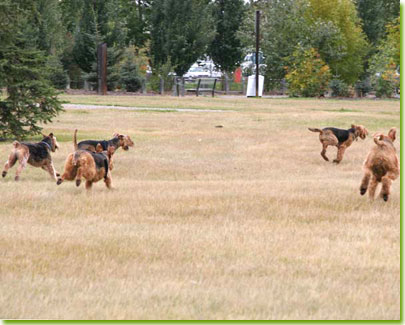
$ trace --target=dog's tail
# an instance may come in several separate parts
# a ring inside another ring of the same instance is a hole
[[[380,133],[378,133],[374,135],[373,139],[375,143],[379,146],[384,146],[385,144],[383,140],[382,142],[383,137],[384,136]]]
[[[78,150],[77,137],[77,131],[79,130],[75,129],[74,134],[73,140],[74,146],[74,150]]]
[[[317,132],[321,133],[324,132],[320,129],[316,128],[308,128],[309,130],[313,132]]]
[[[80,158],[81,152],[79,151],[75,151],[77,152],[74,152],[73,156],[73,160],[72,162],[74,166],[77,166]]]

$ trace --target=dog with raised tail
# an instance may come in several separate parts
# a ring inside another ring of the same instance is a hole
[[[360,194],[364,195],[368,189],[370,199],[374,199],[376,189],[378,184],[381,183],[382,185],[380,196],[384,201],[388,200],[390,193],[390,189],[392,182],[400,175],[400,169],[395,147],[393,143],[396,138],[396,128],[391,128],[387,136],[380,133],[374,134],[374,141],[376,145],[372,147],[364,163],[364,175],[360,187]]]
[[[109,146],[113,146],[115,151],[121,147],[125,151],[129,150],[129,147],[133,147],[134,143],[130,137],[130,136],[117,133],[113,133],[113,138],[109,140],[84,140],[78,143],[77,142],[77,128],[74,132],[74,150],[82,149],[83,150],[87,150],[91,151],[96,152],[96,147],[99,143],[102,147],[103,151],[106,151]]]
[[[103,146],[99,143],[96,147],[96,153],[88,150],[77,150],[67,156],[64,168],[64,172],[61,177],[57,181],[57,185],[59,185],[65,180],[76,180],[76,186],[80,186],[83,177],[86,181],[85,186],[88,190],[92,188],[93,183],[97,182],[103,178],[106,185],[110,190],[112,183],[111,171],[113,168],[113,161],[112,157],[115,151],[114,146],[109,146],[108,149],[103,151]]]
[[[337,154],[337,158],[332,161],[337,164],[342,161],[345,150],[359,137],[364,140],[368,134],[368,130],[364,126],[360,125],[356,125],[352,124],[350,129],[340,129],[332,127],[327,127],[322,129],[314,128],[307,128],[313,132],[319,132],[319,139],[322,145],[321,156],[325,159],[323,160],[330,161],[326,155],[326,150],[328,146],[336,146],[338,149]]]
[[[26,167],[27,163],[35,167],[40,167],[49,173],[51,177],[56,180],[59,175],[55,170],[50,153],[55,151],[59,146],[55,136],[51,133],[48,135],[42,134],[43,138],[40,142],[35,143],[14,141],[13,143],[13,147],[6,162],[2,173],[2,177],[6,176],[9,169],[14,166],[17,161],[19,162],[16,172],[15,180],[19,181],[22,170]]]

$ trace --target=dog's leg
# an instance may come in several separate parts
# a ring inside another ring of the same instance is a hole
[[[17,160],[19,160],[19,165],[16,171],[15,181],[18,181],[20,177],[20,175],[22,171],[26,166],[29,156],[30,155],[25,155]]]
[[[112,189],[111,188],[112,181],[111,176],[109,172],[108,175],[104,181],[108,189]]]
[[[85,188],[88,190],[91,190],[92,186],[92,182],[87,180],[85,184]]]
[[[17,160],[17,157],[15,153],[13,152],[11,153],[10,153],[9,157],[4,166],[4,169],[2,173],[2,177],[5,177],[8,171],[11,167],[13,167]]]
[[[326,150],[328,146],[328,144],[324,143],[322,143],[323,149],[321,152],[321,156],[322,156],[324,160],[329,161],[328,157],[326,155]]]
[[[384,199],[384,201],[387,201],[390,194],[390,188],[392,183],[392,179],[395,179],[395,177],[394,173],[390,172],[389,172],[384,176],[383,176],[381,180],[382,184],[382,188],[380,193],[380,197]]]
[[[80,166],[77,171],[76,178],[76,186],[80,186],[81,182],[82,174],[82,169]]]
[[[378,182],[375,176],[374,175],[371,177],[371,181],[368,188],[369,192],[369,197],[370,199],[374,199],[376,188],[378,184]]]
[[[361,184],[360,189],[360,194],[363,195],[366,193],[369,183],[371,175],[371,174],[370,170],[367,169],[364,174]]]
[[[346,149],[346,147],[344,146],[340,146],[338,147],[337,158],[332,161],[337,164],[340,163],[343,158],[344,153]]]
[[[48,171],[50,175],[54,180],[58,180],[58,177],[61,175],[57,173],[55,169],[52,160],[49,164],[45,165],[46,170]]]

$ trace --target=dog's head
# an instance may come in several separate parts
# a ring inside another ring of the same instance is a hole
[[[42,134],[43,138],[42,141],[47,142],[47,143],[50,142],[51,151],[54,152],[55,152],[56,149],[59,149],[59,145],[56,138],[53,133],[51,133],[48,135]]]
[[[387,136],[381,133],[377,133],[373,136],[374,142],[378,145],[383,146],[381,145],[391,144],[393,147],[393,142],[395,141],[396,137],[396,128],[394,127],[390,129]]]
[[[368,131],[364,126],[360,125],[356,125],[352,124],[351,127],[355,129],[355,135],[356,137],[360,137],[361,139],[365,139],[368,134]]]
[[[119,138],[119,147],[122,147],[126,152],[129,148],[134,146],[134,143],[130,137],[131,136],[115,133],[114,132],[113,137]]]

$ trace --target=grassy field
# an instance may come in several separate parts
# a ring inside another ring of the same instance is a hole
[[[1,180],[0,233],[0,318],[109,319],[400,319],[400,180],[393,183],[391,199],[386,203],[379,198],[372,202],[359,194],[363,160],[373,145],[372,137],[352,143],[340,165],[325,162],[320,155],[321,147],[317,134],[308,131],[307,127],[333,126],[347,128],[353,123],[364,124],[372,133],[400,126],[400,101],[264,99],[190,97],[66,96],[62,98],[73,103],[118,105],[144,107],[221,109],[225,112],[177,112],[93,110],[67,110],[43,131],[54,131],[62,148],[52,156],[57,170],[61,172],[66,157],[72,150],[72,132],[79,128],[79,139],[94,138],[109,139],[115,131],[131,135],[136,145],[127,152],[120,150],[114,155],[113,190],[108,191],[102,182],[95,184],[91,193],[69,181],[57,186],[45,172],[29,166],[23,172],[19,183],[14,182],[15,167]],[[5,162],[11,143],[0,143],[0,156]],[[334,158],[337,148],[329,148],[328,157]],[[397,150],[400,142],[398,131]]]

